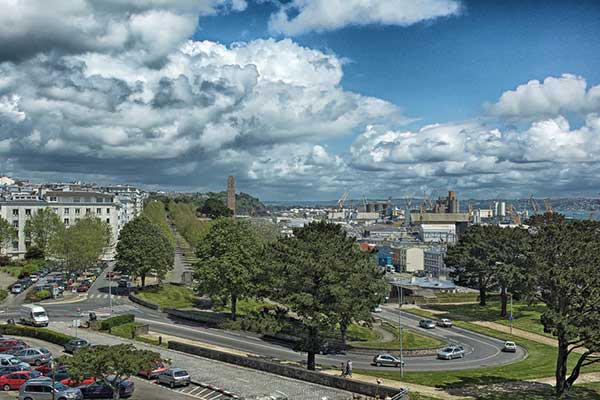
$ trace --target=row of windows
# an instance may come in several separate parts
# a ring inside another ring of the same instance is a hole
[[[63,221],[64,224],[68,226],[70,223],[70,219],[68,218],[64,218]],[[106,218],[106,223],[109,224],[110,224],[110,218]],[[79,218],[75,218],[75,223],[79,221],[81,219]]]
[[[19,210],[20,209],[16,208],[12,210],[12,215],[15,216],[19,216]],[[25,209],[25,216],[31,216],[32,214],[32,209]],[[92,209],[90,208],[86,208],[85,211],[86,215],[88,215],[92,213]],[[70,212],[70,208],[64,208],[63,211],[64,214],[69,214]],[[79,214],[81,213],[81,209],[79,208],[75,208],[74,211],[75,214]],[[96,214],[102,214],[102,209],[100,208],[96,208]],[[106,214],[110,214],[111,212],[111,208],[106,208]],[[59,212],[59,208],[53,208],[53,212],[57,213]]]
[[[72,200],[75,203],[81,203],[83,198],[83,202],[87,203],[91,203],[93,198],[89,197],[73,197]],[[112,202],[110,198],[96,197],[95,200],[96,203],[104,203],[104,202],[108,203]],[[49,199],[50,202],[57,202],[58,198],[55,196],[50,196]]]

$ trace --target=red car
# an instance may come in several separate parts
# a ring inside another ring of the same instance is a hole
[[[147,379],[153,379],[157,378],[159,374],[168,369],[162,362],[158,361],[156,361],[153,366],[151,370],[140,370],[138,373],[139,376],[144,377]]]
[[[0,388],[5,391],[14,390],[18,390],[22,384],[24,384],[27,380],[41,376],[41,374],[37,371],[19,371],[0,376]]]
[[[89,290],[90,286],[85,284],[80,284],[77,288],[77,292],[87,292]]]
[[[87,377],[80,381],[77,381],[73,379],[69,378],[61,380],[60,383],[67,386],[73,387],[85,385],[85,386],[93,384],[96,381],[94,377]]]
[[[27,345],[24,341],[17,339],[0,339],[0,353],[2,353],[16,346],[27,346]]]
[[[45,364],[38,367],[35,367],[35,370],[39,372],[44,375],[46,375],[52,371],[50,363],[46,364]]]

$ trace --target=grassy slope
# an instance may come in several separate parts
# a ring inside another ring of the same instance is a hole
[[[152,289],[141,290],[136,293],[142,299],[159,305],[163,308],[191,308],[196,304],[197,298],[196,294],[191,289],[186,287],[167,284],[162,284],[158,290]]]
[[[441,346],[444,343],[434,338],[421,334],[411,329],[404,328],[403,331],[403,349],[409,349],[428,348]],[[397,327],[392,326],[384,323],[383,328],[395,335],[396,340],[384,342],[373,340],[361,342],[351,342],[350,344],[355,347],[394,350],[399,350],[399,344]]]

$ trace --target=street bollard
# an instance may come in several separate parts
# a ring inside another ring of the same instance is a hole
[[[158,339],[158,344],[159,346],[162,345],[162,336],[159,336]]]

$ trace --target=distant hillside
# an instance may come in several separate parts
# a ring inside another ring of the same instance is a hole
[[[191,203],[197,208],[202,207],[207,199],[214,198],[219,200],[226,204],[227,200],[227,194],[224,190],[223,192],[193,193],[173,193],[162,195],[155,194],[150,198],[160,200],[166,203],[170,200],[173,200],[178,203]],[[257,198],[245,193],[241,192],[236,194],[236,211],[238,215],[263,216],[268,215],[267,207]]]

